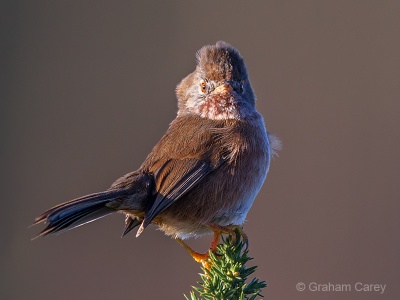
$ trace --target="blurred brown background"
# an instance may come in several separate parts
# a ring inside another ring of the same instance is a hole
[[[147,2],[140,4],[128,1],[2,1],[0,5],[1,17],[1,108],[1,225],[2,229],[0,299],[183,299],[199,278],[200,268],[178,244],[151,227],[138,240],[132,234],[121,240],[123,216],[111,216],[60,236],[29,241],[41,228],[26,229],[36,216],[53,205],[86,194],[106,189],[117,177],[137,168],[176,114],[175,85],[194,68],[196,49],[223,39],[237,47],[245,58],[258,99],[258,108],[264,116],[269,130],[277,133],[283,141],[283,150],[272,164],[268,178],[250,213],[245,227],[250,239],[250,254],[259,268],[256,275],[269,283],[263,293],[267,299],[396,299],[400,291],[399,189],[400,181],[400,87],[400,1],[215,1]],[[386,284],[386,292],[300,292],[295,289],[298,282],[354,284],[358,282]],[[190,242],[199,250],[206,250],[209,238]]]

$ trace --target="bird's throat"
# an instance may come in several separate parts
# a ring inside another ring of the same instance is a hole
[[[236,119],[238,120],[243,118],[245,112],[243,111],[241,103],[230,94],[214,94],[206,97],[201,101],[194,107],[196,113],[200,115],[201,117],[216,120]]]

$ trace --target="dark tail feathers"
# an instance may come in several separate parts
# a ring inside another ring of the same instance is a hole
[[[116,189],[84,196],[56,206],[48,210],[38,217],[36,219],[33,225],[43,222],[47,224],[47,227],[38,235],[35,238],[47,235],[63,232],[93,221],[108,215],[116,211],[117,210],[104,206],[109,202],[114,200],[121,196],[121,190]]]

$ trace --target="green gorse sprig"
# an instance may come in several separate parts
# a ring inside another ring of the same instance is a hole
[[[236,237],[228,236],[221,245],[218,245],[218,254],[215,254],[210,251],[210,257],[207,262],[208,268],[202,267],[204,273],[200,274],[202,282],[198,282],[199,287],[193,287],[189,297],[185,295],[186,300],[198,300],[202,299],[219,300],[226,300],[230,299],[234,300],[255,299],[259,299],[263,297],[260,293],[262,288],[267,286],[266,282],[258,279],[254,278],[247,284],[248,277],[256,270],[257,266],[247,267],[246,263],[252,259],[248,254],[247,244],[244,243],[238,230],[235,230]]]

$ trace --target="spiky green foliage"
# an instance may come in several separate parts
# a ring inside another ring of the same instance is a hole
[[[236,230],[236,239],[229,236],[224,240],[223,244],[219,245],[217,255],[210,252],[210,258],[208,261],[210,268],[202,268],[204,273],[200,274],[202,281],[198,283],[200,287],[194,287],[190,294],[190,298],[185,295],[186,300],[198,300],[202,299],[219,300],[224,300],[233,299],[231,300],[257,299],[257,297],[263,297],[260,293],[262,288],[267,286],[266,281],[260,281],[255,278],[248,283],[246,283],[248,276],[254,272],[257,266],[247,267],[245,264],[253,258],[248,256],[248,252],[247,248],[243,242],[240,233]]]

